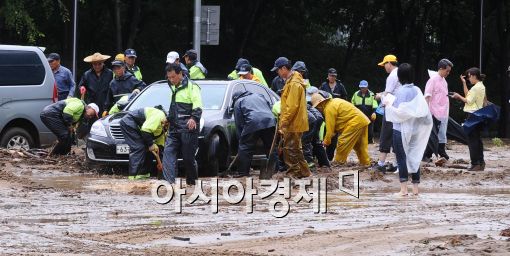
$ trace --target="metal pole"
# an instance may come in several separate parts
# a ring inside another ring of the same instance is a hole
[[[197,52],[197,59],[200,60],[200,49],[201,33],[200,29],[201,23],[201,0],[195,0],[194,15],[194,30],[193,43],[193,47]]]
[[[73,76],[73,80],[76,81],[76,55],[77,37],[77,13],[78,7],[77,9],[78,4],[78,0],[74,0],[73,22],[73,57],[72,72]]]
[[[484,1],[482,0],[480,2],[480,30],[479,47],[479,68],[481,72],[482,70],[482,56],[483,34],[483,5]]]

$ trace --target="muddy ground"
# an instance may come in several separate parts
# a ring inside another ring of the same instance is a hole
[[[195,204],[184,203],[181,213],[176,213],[173,199],[169,204],[156,204],[151,195],[151,189],[156,180],[128,181],[125,176],[86,168],[81,150],[75,150],[76,154],[65,159],[40,159],[3,150],[0,154],[0,253],[18,255],[62,254],[127,255],[309,255],[510,255],[510,146],[497,147],[486,141],[486,172],[469,173],[461,167],[467,167],[468,151],[466,146],[451,143],[449,153],[454,164],[449,167],[425,166],[422,173],[421,194],[417,197],[399,198],[393,195],[398,191],[398,178],[396,174],[388,174],[382,178],[373,179],[366,170],[360,172],[360,195],[359,199],[338,190],[338,172],[356,170],[352,165],[334,169],[332,173],[318,172],[314,177],[328,177],[327,213],[314,214],[313,203],[295,203],[290,198],[290,212],[285,218],[275,218],[267,208],[272,197],[262,200],[254,196],[254,213],[246,214],[245,201],[233,206],[220,196],[217,214],[212,213],[211,204],[199,199]],[[206,194],[211,191],[209,179],[204,179]],[[377,156],[375,145],[369,145],[372,155]],[[352,188],[352,179],[347,179],[345,185]],[[187,195],[193,193],[192,188],[187,188]],[[292,197],[298,189],[292,187]],[[256,188],[260,182],[254,177]],[[352,155],[349,160],[356,161]]]

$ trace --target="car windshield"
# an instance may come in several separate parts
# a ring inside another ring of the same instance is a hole
[[[171,97],[171,91],[169,87],[165,84],[158,84],[152,86],[143,92],[140,96],[136,98],[134,102],[130,105],[128,110],[134,110],[146,107],[153,107],[158,105],[162,105],[165,110],[169,109]],[[226,84],[200,84],[201,89],[202,103],[203,105],[202,110],[218,110],[222,107],[225,94],[227,86]]]

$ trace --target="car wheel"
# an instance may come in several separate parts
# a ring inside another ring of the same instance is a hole
[[[221,169],[223,169],[226,164],[224,159],[226,158],[227,150],[221,138],[218,134],[214,134],[211,138],[208,150],[208,156],[206,161],[203,165],[203,174],[206,176],[217,176]]]
[[[31,148],[35,147],[34,139],[32,137],[29,132],[22,128],[15,127],[7,130],[2,137],[0,142],[0,146],[8,149],[12,149],[17,150],[22,149],[27,150]]]

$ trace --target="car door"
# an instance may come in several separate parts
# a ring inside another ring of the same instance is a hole
[[[231,143],[230,144],[233,154],[237,154],[238,146],[238,138],[235,123],[233,112],[232,97],[233,96],[235,92],[242,91],[242,92],[246,91],[245,86],[243,83],[237,83],[235,84],[234,84],[230,94],[227,100],[227,104],[228,103],[225,115],[225,119],[227,119],[227,128],[230,138]]]

